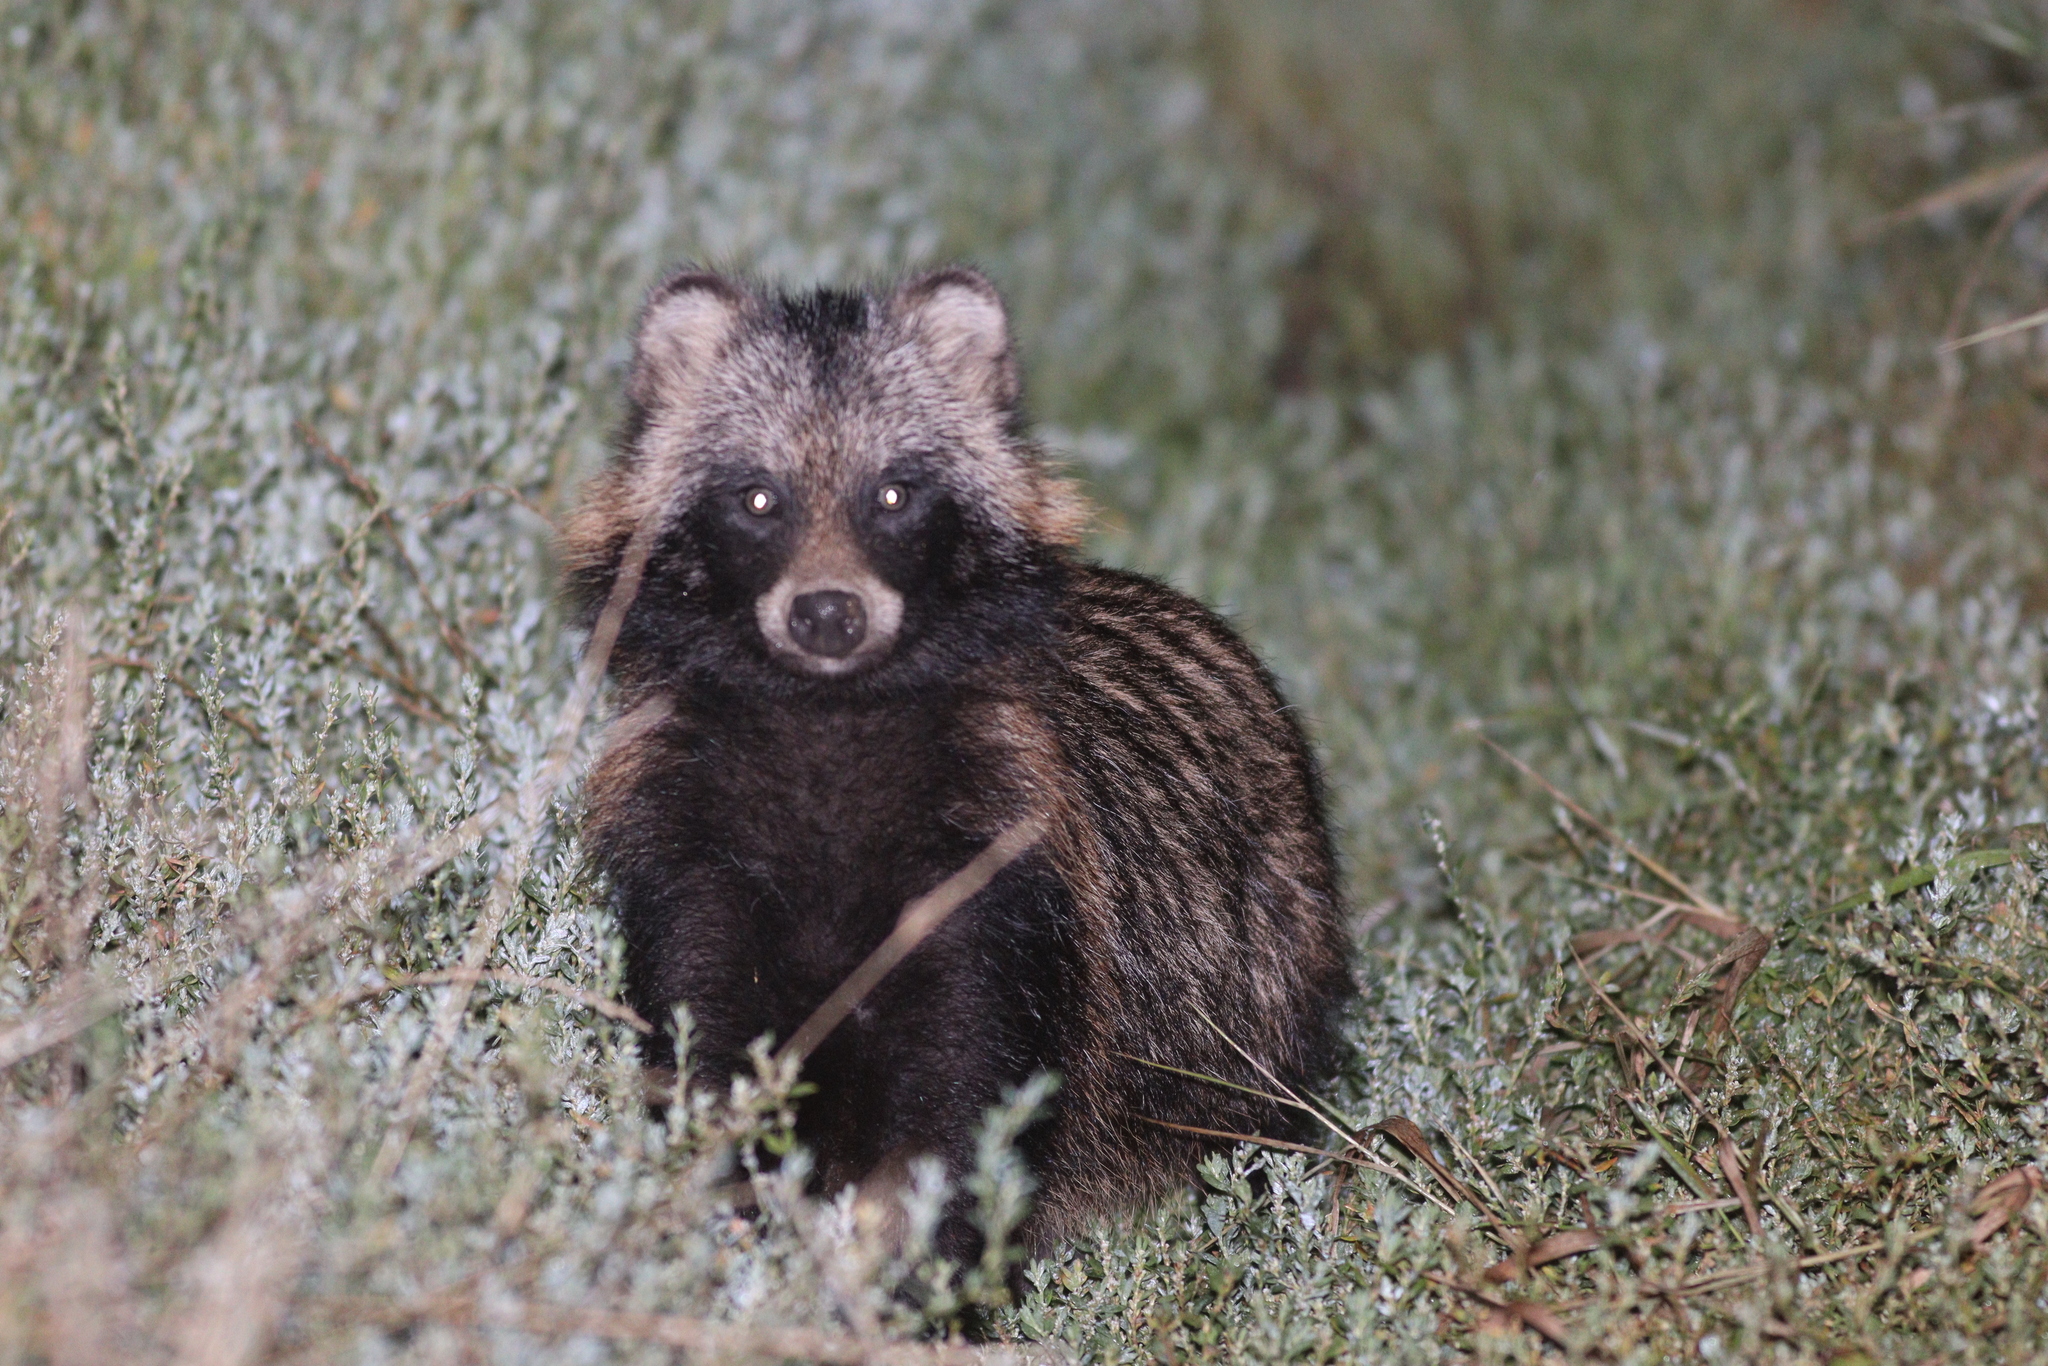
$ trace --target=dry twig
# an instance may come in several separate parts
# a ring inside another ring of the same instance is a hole
[[[538,977],[514,972],[470,971],[458,968],[402,975],[329,998],[315,1006],[313,1013],[315,1017],[328,1015],[392,991],[423,986],[483,983],[546,991],[573,1001],[607,1018],[626,1024],[640,1033],[652,1033],[654,1027],[631,1008],[598,993],[590,992],[559,979]]]
[[[892,932],[810,1015],[778,1052],[778,1061],[805,1059],[868,994],[957,908],[982,890],[1001,870],[1040,840],[1044,829],[1036,818],[1026,818],[1006,829],[966,865],[905,908]]]
[[[569,776],[576,740],[603,678],[626,615],[638,593],[659,530],[657,518],[648,517],[636,531],[623,554],[611,591],[587,642],[573,689],[557,718],[549,749],[537,774],[519,790],[511,844],[495,878],[483,910],[466,943],[458,969],[463,974],[481,973],[510,912],[516,890],[525,876],[547,804]],[[474,978],[453,984],[441,997],[426,1045],[412,1071],[396,1113],[381,1142],[371,1170],[377,1181],[388,1180],[401,1160],[420,1110],[452,1047],[469,1000]]]
[[[1678,892],[1699,909],[1724,920],[1735,920],[1725,910],[1703,896],[1688,883],[1589,812],[1527,763],[1487,736],[1477,723],[1467,722],[1460,727],[1473,734],[1484,744],[1541,787],[1557,801],[1587,824],[1607,837],[1643,867]]]
[[[1977,172],[1866,223],[1852,233],[1852,241],[1867,240],[1890,228],[1915,220],[1970,206],[2028,186],[2048,171],[2048,152],[2039,152],[2017,160]]]
[[[388,500],[347,458],[338,453],[312,423],[301,421],[298,428],[303,439],[336,468],[348,485],[369,507],[371,518],[384,526],[403,567],[416,586],[445,643],[470,668],[481,667],[478,658],[460,631],[443,613],[430,592],[425,578],[407,549]]]
[[[850,1366],[988,1366],[1027,1360],[1020,1352],[950,1342],[922,1343],[856,1338],[805,1328],[724,1324],[700,1317],[630,1310],[524,1302],[483,1301],[460,1295],[400,1301],[366,1296],[328,1296],[313,1302],[341,1322],[368,1321],[396,1328],[430,1321],[464,1329],[499,1328],[555,1338],[576,1336],[657,1344],[699,1354],[715,1362],[747,1357],[793,1359]]]

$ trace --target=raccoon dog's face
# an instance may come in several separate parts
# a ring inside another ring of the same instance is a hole
[[[947,269],[880,293],[771,294],[713,274],[686,270],[657,287],[641,314],[628,390],[628,414],[618,463],[593,483],[563,539],[571,577],[591,604],[602,597],[636,528],[649,525],[657,546],[615,654],[625,675],[647,682],[669,671],[764,687],[843,681],[868,688],[922,682],[984,654],[1042,606],[1061,549],[1076,539],[1085,510],[1070,485],[1050,473],[1020,429],[1016,375],[1001,301],[976,273]]]

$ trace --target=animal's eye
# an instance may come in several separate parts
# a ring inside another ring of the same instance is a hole
[[[878,504],[882,509],[892,511],[901,509],[908,503],[908,491],[903,485],[891,483],[882,487],[877,496]]]
[[[764,487],[757,487],[747,490],[742,496],[742,504],[749,513],[756,516],[766,516],[776,509],[778,500],[772,491]]]

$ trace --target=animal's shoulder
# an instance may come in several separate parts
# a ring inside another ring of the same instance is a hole
[[[1069,574],[1059,616],[1057,652],[1070,699],[1083,705],[1110,705],[1122,710],[1177,704],[1210,725],[1276,725],[1293,729],[1275,683],[1261,661],[1223,618],[1193,597],[1146,575],[1090,564],[1076,564]]]

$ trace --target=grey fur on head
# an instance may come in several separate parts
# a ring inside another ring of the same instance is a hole
[[[1000,296],[978,272],[955,266],[914,278],[883,295],[849,295],[867,315],[848,353],[820,354],[814,339],[788,327],[791,300],[694,267],[675,273],[652,291],[640,314],[627,384],[630,437],[621,461],[591,486],[560,540],[572,576],[603,569],[645,517],[665,518],[687,503],[728,447],[769,451],[793,480],[842,487],[873,474],[888,456],[909,446],[946,460],[952,473],[981,494],[980,508],[1014,534],[1045,544],[1074,545],[1089,521],[1090,508],[1073,483],[1049,469],[1041,451],[1021,432],[1017,369]],[[837,383],[857,373],[862,383],[848,390]]]

